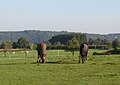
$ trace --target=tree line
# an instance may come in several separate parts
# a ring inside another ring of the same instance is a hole
[[[88,41],[87,38],[85,34],[79,33],[70,33],[68,34],[63,34],[54,36],[50,39],[47,42],[46,40],[47,48],[48,49],[64,49],[64,50],[73,52],[77,50],[79,50],[80,44],[84,42],[86,43],[86,41],[89,45],[89,48],[94,49],[109,49],[113,48],[115,49],[119,49],[120,45],[120,43],[119,39],[115,39],[114,41],[110,42],[105,39],[104,40],[97,38],[99,39],[94,39],[94,40],[90,38]],[[0,44],[0,49],[10,50],[11,49],[20,49],[18,48],[27,49],[36,49],[36,47],[37,43],[31,43],[27,38],[23,37],[19,38],[16,42],[9,41],[5,41],[1,43]]]
[[[94,40],[90,38],[88,41],[89,47],[89,48],[94,49],[110,49],[114,48],[115,50],[120,48],[120,40],[116,38],[116,39],[111,42],[105,39],[99,39],[101,38],[94,39]]]

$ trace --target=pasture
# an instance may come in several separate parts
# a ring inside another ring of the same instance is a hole
[[[29,52],[26,57],[25,54],[25,53],[21,51],[19,52],[8,54],[5,56],[2,54],[0,54],[0,85],[120,85],[120,55],[104,55],[94,56],[91,54],[95,51],[99,52],[104,50],[89,50],[88,57],[88,62],[84,63],[86,64],[79,63],[81,64],[78,64],[78,60],[79,52],[75,52],[75,54],[73,57],[71,52],[66,52],[62,50],[48,50],[47,53],[46,64],[36,63],[36,59],[37,53],[36,51],[29,51]]]

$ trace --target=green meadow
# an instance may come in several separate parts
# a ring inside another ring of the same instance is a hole
[[[100,55],[94,56],[91,54],[95,51],[97,52],[101,52],[104,50],[89,50],[88,56],[88,60],[87,62],[83,64],[81,62],[79,65],[78,60],[79,52],[75,52],[75,54],[73,57],[71,52],[67,52],[62,50],[48,50],[47,53],[46,64],[38,63],[36,63],[37,56],[37,52],[35,51],[29,51],[29,53],[27,53],[27,55],[22,51],[17,52],[13,53],[12,52],[6,55],[6,56],[1,53],[0,56],[0,85],[120,85],[120,55]]]

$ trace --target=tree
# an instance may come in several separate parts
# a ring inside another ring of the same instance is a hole
[[[8,50],[12,49],[12,42],[10,41],[4,41],[6,42],[2,42],[1,47],[6,50]]]
[[[90,38],[88,41],[89,46],[90,45],[94,45],[94,40]]]
[[[94,41],[95,45],[99,46],[100,44],[101,46],[101,40],[102,39],[98,38]]]
[[[120,41],[117,39],[115,39],[112,43],[112,48],[113,46],[114,50],[117,50],[120,46]]]
[[[60,49],[61,48],[61,44],[58,40],[58,42],[54,42],[53,46],[55,47],[53,48]]]
[[[36,50],[37,46],[36,44],[32,43],[30,45],[30,49],[32,50]]]
[[[16,49],[17,48],[19,47],[17,42],[13,42],[12,48]]]
[[[111,49],[112,47],[111,42],[107,41],[109,40],[104,39],[103,41],[103,45],[106,45],[107,49]]]
[[[63,34],[55,36],[52,37],[49,41],[53,44],[56,42],[60,42],[62,44],[66,45],[67,42],[72,39],[75,38],[77,39],[79,43],[87,42],[87,38],[85,34],[77,33],[70,33],[68,34]]]
[[[47,49],[51,49],[52,45],[48,40],[46,43]]]
[[[2,42],[1,46],[4,50],[5,54],[5,58],[6,57],[7,51],[8,51],[12,49],[12,42],[10,41],[4,41],[6,42]]]
[[[23,48],[25,52],[25,59],[27,55],[27,49],[30,49],[30,44],[28,40],[24,37],[20,37],[22,38],[19,38],[17,44],[19,48]]]
[[[20,37],[22,38],[19,38],[17,43],[19,48],[30,48],[30,44],[28,40],[24,37]]]
[[[79,38],[75,38],[78,39],[79,44],[86,43],[87,42],[87,38],[85,34],[81,34],[80,33]]]
[[[79,43],[77,39],[75,38],[72,39],[67,42],[67,50],[71,51],[73,56],[74,56],[74,51],[77,51],[79,48]]]

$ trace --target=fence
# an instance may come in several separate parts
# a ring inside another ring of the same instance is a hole
[[[1,51],[0,54],[0,58],[12,58],[14,59],[17,58],[15,59],[20,58],[36,58],[37,56],[37,52],[35,49],[34,51],[30,50],[28,51],[15,51],[5,52]],[[67,57],[72,56],[72,52],[67,52],[63,50],[48,50],[46,54],[48,55],[46,56],[50,58],[57,57],[55,58],[60,57]],[[77,50],[75,53],[75,56],[79,56],[79,52]]]

